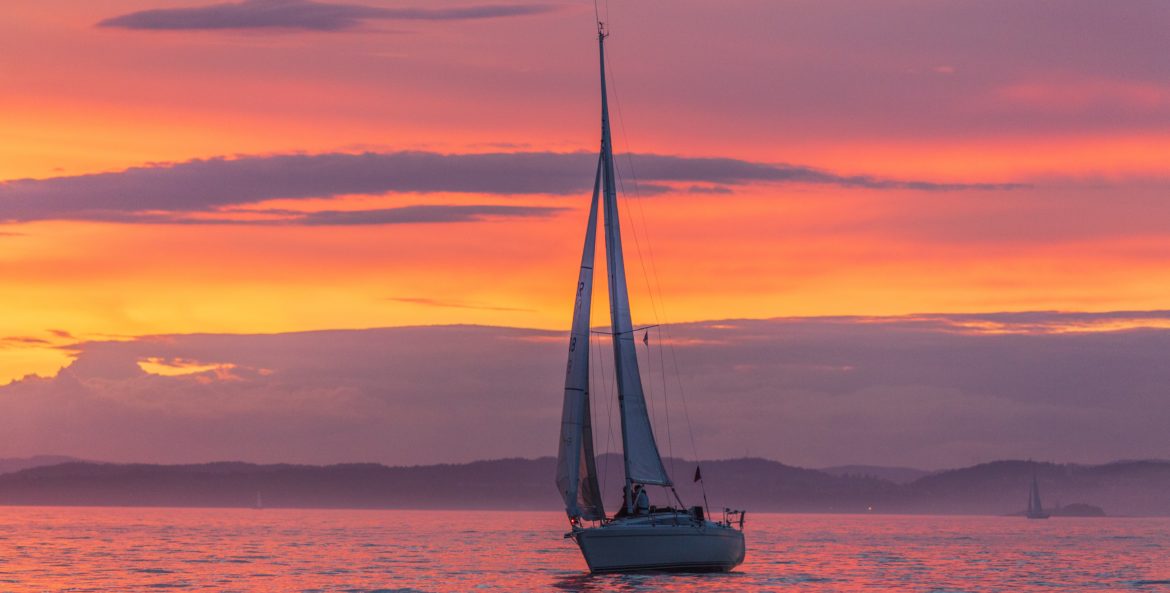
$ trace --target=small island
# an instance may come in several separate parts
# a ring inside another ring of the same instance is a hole
[[[1106,514],[1103,508],[1085,503],[1074,503],[1055,508],[1050,511],[1051,515],[1055,517],[1105,517]]]

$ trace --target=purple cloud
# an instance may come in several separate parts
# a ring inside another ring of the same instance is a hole
[[[678,324],[650,337],[651,348],[674,342],[700,458],[761,456],[810,467],[857,463],[935,468],[970,464],[1000,458],[1029,458],[1082,462],[1166,456],[1165,430],[1170,412],[1164,401],[1170,370],[1163,360],[1170,345],[1170,311],[1092,314],[1039,313],[868,318],[804,318]],[[253,335],[180,335],[77,344],[77,361],[52,378],[27,378],[0,388],[0,456],[23,456],[46,452],[117,461],[194,462],[221,459],[325,463],[360,460],[407,464],[553,455],[560,410],[558,381],[563,381],[565,332],[489,327],[449,326]],[[671,377],[670,406],[664,407],[656,352],[647,373],[654,420],[665,453],[694,458],[686,437],[679,395]],[[615,403],[598,394],[594,422],[603,452]],[[167,377],[143,371],[139,362],[182,361],[198,372]],[[669,410],[673,433],[669,439],[664,410]]]
[[[541,14],[554,10],[548,5],[494,4],[447,8],[388,8],[356,4],[321,2],[310,0],[244,0],[240,2],[215,4],[198,7],[144,10],[99,21],[98,26],[142,30],[217,30],[284,29],[314,31],[336,31],[352,29],[372,20],[441,21],[484,19]]]
[[[268,216],[262,219],[196,218],[185,212],[169,213],[149,212],[145,213],[108,211],[93,213],[87,220],[106,222],[131,223],[274,226],[283,225],[323,226],[346,226],[475,222],[500,218],[533,218],[550,216],[564,209],[553,207],[493,205],[416,205],[393,208],[356,210],[297,211],[278,209],[259,209],[247,211]]]
[[[0,221],[21,222],[40,220],[86,220],[120,222],[201,222],[182,215],[277,199],[317,198],[356,194],[455,192],[503,195],[572,194],[590,191],[596,159],[593,154],[536,152],[476,154],[445,154],[425,152],[303,154],[200,159],[178,163],[138,167],[116,172],[0,182]],[[708,183],[720,188],[756,182],[832,184],[841,186],[884,189],[905,188],[928,191],[991,190],[1012,189],[1019,186],[990,184],[943,184],[835,174],[803,166],[758,163],[726,158],[693,158],[657,155],[632,155],[631,159],[643,184],[639,192],[647,195],[669,191],[669,183]],[[371,223],[379,218],[406,223],[411,216],[451,216],[460,213],[451,207],[427,206],[359,214],[338,212],[307,214],[293,221],[303,224],[340,224]],[[477,205],[478,215],[490,215],[493,208],[501,215],[533,215],[539,211]]]

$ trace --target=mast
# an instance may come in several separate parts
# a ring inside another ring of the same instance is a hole
[[[627,509],[633,504],[630,498],[632,483],[670,486],[672,483],[662,463],[649,418],[639,372],[626,279],[617,202],[616,177],[613,155],[605,70],[604,40],[608,36],[600,22],[598,32],[600,65],[602,126],[601,168],[603,184],[604,223],[611,320],[611,327],[621,422]]]

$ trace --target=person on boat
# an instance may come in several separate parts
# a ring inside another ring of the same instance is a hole
[[[631,499],[629,495],[629,484],[623,486],[623,493],[621,502],[618,506],[618,509],[614,516],[615,519],[624,517],[630,514],[627,509],[627,504]]]
[[[634,514],[637,515],[649,514],[650,510],[650,505],[648,495],[642,485],[635,485],[634,496]]]
[[[648,495],[643,486],[639,484],[635,484],[631,495],[628,485],[623,488],[623,498],[613,518],[620,518],[628,516],[645,515],[650,513],[650,505]],[[627,501],[632,501],[632,512],[627,511]]]

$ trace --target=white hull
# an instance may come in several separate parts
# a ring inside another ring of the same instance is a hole
[[[677,522],[668,515],[653,518],[643,517],[616,520],[600,527],[574,529],[572,536],[578,544],[592,572],[622,572],[667,570],[682,571],[728,571],[744,561],[745,551],[744,535],[741,530],[707,521],[696,522],[683,515]]]

